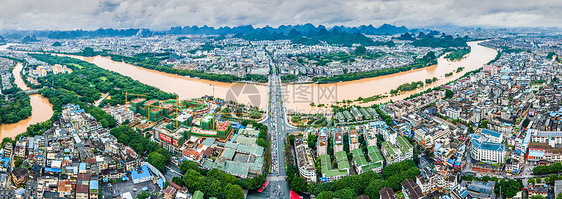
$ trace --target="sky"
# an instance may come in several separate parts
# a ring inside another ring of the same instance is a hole
[[[58,30],[112,28],[149,28],[153,30],[166,30],[173,26],[207,25],[216,27],[225,26],[251,25],[255,27],[304,24],[309,23],[328,26],[342,25],[347,26],[371,25],[378,26],[387,23],[411,28],[450,25],[476,27],[562,27],[562,0],[557,0],[0,0],[0,30],[43,30],[47,29]]]

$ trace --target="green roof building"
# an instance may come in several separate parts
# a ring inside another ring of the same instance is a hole
[[[325,155],[319,156],[321,164],[321,172],[323,179],[321,180],[325,181],[329,181],[327,182],[334,181],[340,179],[345,176],[349,175],[349,172],[350,166],[346,156],[345,152],[341,151],[340,152],[336,152],[336,160],[338,168],[337,169],[333,169],[331,163],[331,159],[329,155]]]
[[[192,199],[203,199],[204,195],[205,194],[198,190],[194,192],[191,198]]]

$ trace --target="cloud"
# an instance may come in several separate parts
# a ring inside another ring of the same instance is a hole
[[[108,28],[149,28],[159,30],[167,29],[172,26],[208,25],[217,27],[221,26],[252,25],[259,27],[267,25],[274,26],[286,24],[302,24],[306,23],[321,24],[328,26],[340,25],[353,26],[368,24],[378,25],[389,23],[411,27],[421,27],[439,25],[518,27],[523,26],[562,26],[562,0],[497,0],[493,1],[485,0],[349,0],[203,0],[168,0],[164,1],[148,0],[0,0],[0,29],[14,29],[18,30],[35,29],[96,29],[101,27]]]

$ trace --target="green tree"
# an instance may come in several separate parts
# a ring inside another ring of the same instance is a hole
[[[226,199],[235,199],[244,198],[244,192],[240,186],[239,185],[235,185],[228,183],[224,189],[223,197]]]
[[[192,161],[183,161],[180,165],[180,169],[183,174],[184,174],[190,169],[194,170],[198,172],[200,171],[199,165],[196,162]]]
[[[522,126],[523,127],[527,127],[527,126],[530,122],[531,121],[527,118],[523,121]]]
[[[341,189],[337,191],[333,194],[334,198],[345,199],[353,199],[357,198],[357,195],[352,189],[348,188],[344,188],[346,189]]]
[[[249,115],[250,117],[256,119],[261,117],[261,113],[257,111],[252,111]]]
[[[21,158],[17,158],[14,162],[15,169],[16,168],[20,168],[21,164],[22,166],[23,160],[22,162]]]
[[[295,145],[294,144],[296,137],[293,135],[289,135],[289,141],[291,145]]]
[[[545,197],[541,195],[533,195],[529,198],[534,199],[545,199]]]
[[[205,193],[205,196],[212,197],[222,198],[223,190],[224,186],[219,180],[212,178],[207,177],[202,180],[198,185],[196,190],[200,190],[201,192]]]
[[[527,182],[529,184],[530,184],[534,185],[535,183],[535,179],[532,177],[530,177]]]
[[[308,185],[307,181],[299,176],[296,176],[292,178],[290,184],[291,189],[298,192],[308,192],[307,187],[308,189]]]
[[[267,141],[266,143],[265,139],[261,138],[259,138],[257,142],[257,145],[265,148],[267,145]]]
[[[542,178],[541,177],[537,177],[535,180],[537,184],[540,184],[542,180]]]
[[[173,182],[178,185],[181,186],[185,185],[184,184],[184,183],[181,177],[173,177],[172,182]]]
[[[14,140],[10,137],[6,137],[2,139],[1,147],[4,148],[7,143],[14,143]]]
[[[334,197],[333,195],[335,194],[331,191],[324,191],[322,192],[318,195],[317,194],[317,199],[333,199]]]
[[[184,174],[182,178],[183,181],[185,186],[189,189],[187,190],[193,190],[197,188],[199,184],[202,180],[205,177],[195,170],[191,169],[188,169]]]
[[[355,50],[355,53],[359,55],[362,55],[366,53],[366,47],[362,46],[357,46]]]
[[[379,179],[371,182],[365,191],[365,194],[371,198],[379,198],[380,196],[380,195],[379,191],[383,189],[386,185],[385,181],[381,179]]]
[[[164,156],[157,152],[153,152],[148,155],[147,162],[149,163],[156,168],[161,171],[165,171],[166,161],[164,157]]]
[[[149,192],[145,191],[143,191],[137,195],[136,198],[139,199],[146,199],[150,197],[151,196]]]

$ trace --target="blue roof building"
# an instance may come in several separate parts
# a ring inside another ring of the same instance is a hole
[[[472,135],[470,154],[474,162],[480,162],[495,165],[504,164],[506,159],[507,153],[506,149],[505,144],[501,143],[489,142],[490,138],[485,137],[482,134]]]
[[[503,141],[503,134],[499,132],[487,129],[483,129],[481,132],[481,134],[487,137],[489,142],[500,143]]]
[[[132,179],[134,184],[145,182],[153,179],[153,177],[149,171],[148,167],[145,165],[144,165],[139,168],[141,169],[133,170],[131,173]]]
[[[90,190],[98,190],[99,183],[98,180],[90,180],[89,187]]]
[[[79,166],[79,173],[85,173],[86,171],[86,163],[80,163]]]

